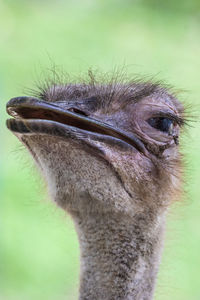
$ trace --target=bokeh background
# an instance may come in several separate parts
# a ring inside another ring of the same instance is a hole
[[[127,72],[160,79],[181,90],[180,98],[190,106],[191,113],[196,119],[187,130],[182,141],[182,150],[185,156],[186,171],[184,176],[185,180],[185,194],[182,200],[171,208],[168,218],[165,247],[156,289],[155,300],[200,300],[200,294],[200,140],[199,105],[200,89],[200,0],[170,0],[166,1],[152,0],[141,1],[127,0],[68,0],[46,1],[0,0],[0,129],[1,133],[0,166],[0,300],[31,300],[36,299],[51,300],[78,299],[79,255],[78,243],[71,219],[51,203],[45,190],[45,186],[37,172],[29,156],[17,140],[5,127],[5,103],[12,97],[27,94],[26,88],[34,88],[34,82],[44,75],[53,64],[73,75],[86,74],[89,68],[98,69],[107,72],[116,67],[126,66]]]

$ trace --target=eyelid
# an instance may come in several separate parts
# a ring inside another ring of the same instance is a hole
[[[172,113],[166,112],[157,112],[159,113],[155,113],[152,117],[154,118],[158,117],[167,118],[173,121],[180,126],[183,126],[185,124],[185,120],[182,118]]]

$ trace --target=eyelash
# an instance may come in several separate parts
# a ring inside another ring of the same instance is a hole
[[[157,113],[159,114],[155,114],[152,118],[162,118],[171,120],[174,124],[174,125],[178,124],[180,127],[184,125],[185,124],[185,120],[182,118],[176,115],[169,113]]]

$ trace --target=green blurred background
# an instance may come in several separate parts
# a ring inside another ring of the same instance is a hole
[[[200,0],[141,1],[115,0],[31,1],[0,1],[0,90],[1,112],[0,124],[1,136],[0,159],[0,294],[0,300],[52,300],[77,299],[78,292],[79,254],[78,243],[71,219],[51,203],[45,190],[45,185],[41,180],[29,156],[17,140],[5,127],[5,103],[12,97],[26,94],[24,89],[34,87],[34,81],[54,63],[70,74],[77,75],[86,73],[89,67],[107,72],[117,66],[127,66],[127,72],[156,77],[163,80],[184,91],[180,94],[180,98],[191,105],[191,112],[198,120],[187,130],[182,142],[182,146],[186,164],[185,181],[185,195],[180,203],[171,208],[168,219],[165,247],[157,284],[155,300],[200,300],[200,159],[199,155],[200,143],[199,137],[200,127],[199,121],[200,73]]]

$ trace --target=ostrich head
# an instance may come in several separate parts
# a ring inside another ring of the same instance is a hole
[[[71,214],[75,221],[83,254],[81,290],[82,299],[133,299],[150,299],[152,295],[154,280],[157,269],[160,244],[160,237],[164,221],[163,217],[170,202],[177,194],[180,184],[181,158],[178,149],[179,133],[184,122],[183,117],[183,105],[165,88],[156,83],[135,81],[125,82],[110,81],[106,84],[98,83],[92,78],[89,83],[55,85],[49,85],[41,90],[37,97],[19,97],[11,99],[7,105],[7,111],[13,117],[7,121],[7,126],[20,140],[28,149],[40,168],[48,184],[51,196],[56,203]],[[117,262],[121,265],[128,250],[127,270],[110,265]],[[102,279],[102,271],[107,273],[106,280]],[[108,281],[111,288],[111,292],[106,289]],[[123,254],[118,255],[117,249],[122,250]],[[139,280],[138,274],[139,264],[140,268],[139,274],[143,274]],[[141,258],[144,271],[141,272]],[[129,246],[124,247],[124,239]],[[95,294],[91,291],[96,289]]]

